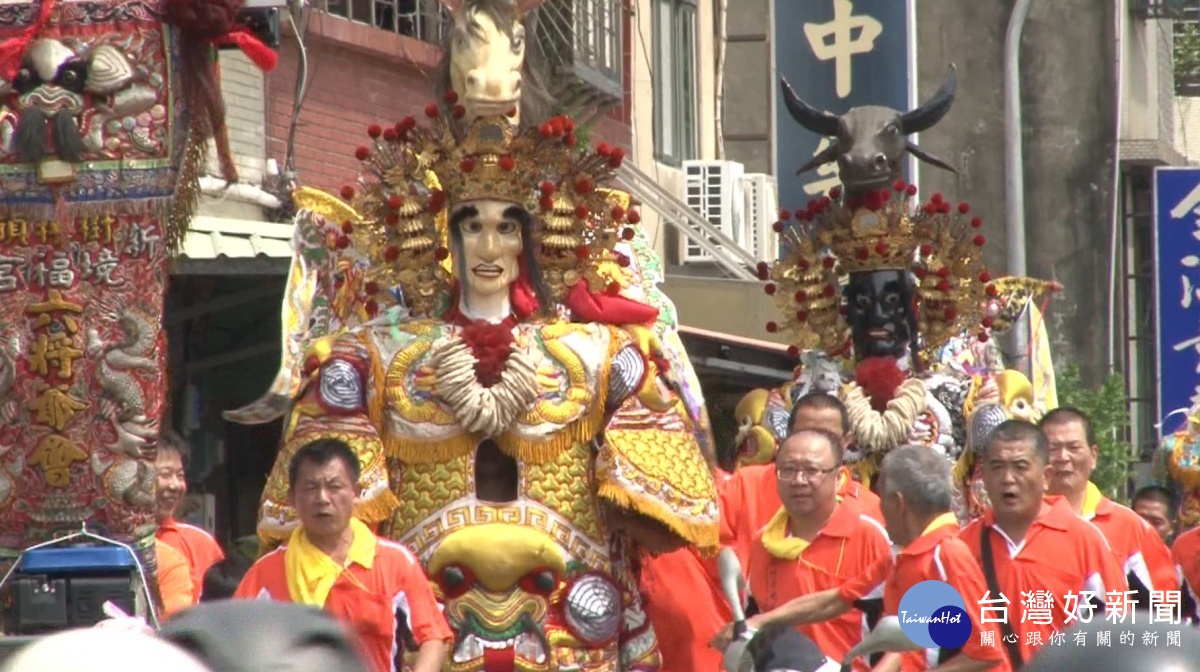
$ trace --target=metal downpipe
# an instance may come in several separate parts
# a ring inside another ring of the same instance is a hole
[[[1008,274],[1021,278],[1027,275],[1024,183],[1020,72],[1020,43],[1024,25],[1033,0],[1016,0],[1007,29],[1004,52],[1005,142],[1005,222]],[[1029,346],[1029,311],[1025,310],[1012,329],[1012,345],[1017,357],[1012,367],[1031,377],[1028,354]]]

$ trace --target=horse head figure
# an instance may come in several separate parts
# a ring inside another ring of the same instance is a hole
[[[907,136],[927,130],[940,121],[950,109],[956,93],[956,69],[952,64],[939,90],[926,102],[914,110],[904,112],[881,106],[864,106],[853,108],[841,116],[815,109],[800,98],[785,78],[781,78],[785,105],[795,122],[813,132],[836,140],[797,171],[803,173],[830,162],[838,162],[845,199],[856,197],[866,192],[888,187],[903,177],[901,162],[906,152],[925,162],[953,172],[953,167],[907,140]]]
[[[535,10],[545,0],[441,0],[451,15],[450,28],[443,32],[443,57],[438,87],[440,94],[450,89],[457,93],[459,103],[465,107],[468,117],[511,113],[514,109],[513,124],[519,123],[521,117],[537,120],[549,115],[550,98],[543,85],[540,71],[543,58],[534,34]]]

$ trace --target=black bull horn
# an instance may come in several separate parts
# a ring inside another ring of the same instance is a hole
[[[898,125],[904,135],[909,135],[927,130],[940,121],[949,111],[955,98],[957,85],[956,66],[951,64],[940,87],[928,101],[907,113],[896,112]],[[786,79],[781,77],[785,105],[793,119],[803,127],[821,136],[836,137],[841,134],[842,118],[829,112],[815,109],[799,97]],[[836,160],[840,151],[836,143],[832,145],[800,169],[797,173],[803,173],[816,167]],[[905,149],[920,160],[950,171],[955,172],[950,165],[923,150],[914,143],[908,142]]]

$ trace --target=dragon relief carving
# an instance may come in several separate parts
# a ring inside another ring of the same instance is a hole
[[[21,405],[15,393],[16,381],[16,358],[20,344],[16,333],[8,332],[0,341],[0,430],[20,421],[21,417]],[[0,434],[0,507],[9,506],[16,493],[15,484],[19,482],[21,473],[24,468],[24,453],[20,450],[13,451],[13,446],[6,443]]]
[[[143,390],[132,371],[154,372],[159,368],[155,356],[156,331],[150,319],[132,308],[122,307],[113,312],[121,334],[115,341],[105,341],[96,328],[88,329],[87,353],[95,362],[96,379],[102,391],[101,400],[102,415],[113,425],[117,440],[105,448],[92,450],[91,465],[107,496],[139,506],[152,504],[154,488],[154,475],[146,461],[153,456],[153,443],[158,431],[157,420],[147,417]]]

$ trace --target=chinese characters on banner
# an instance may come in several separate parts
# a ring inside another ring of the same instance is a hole
[[[800,96],[814,107],[840,114],[853,107],[865,105],[882,105],[904,110],[909,104],[909,55],[908,0],[810,0],[803,2],[775,0],[775,44],[778,74],[787,79]],[[796,175],[796,171],[814,156],[828,147],[830,139],[818,137],[795,123],[785,109],[777,80],[771,84],[776,90],[778,176],[782,207],[800,207],[809,200],[824,194],[839,183],[836,164],[828,164],[803,175]]]
[[[1122,630],[1120,626],[1135,625],[1141,618],[1148,624],[1183,625],[1181,591],[1151,591],[1148,605],[1138,605],[1136,591],[1111,591],[1104,595],[1085,590],[1057,596],[1046,590],[1024,591],[1019,598],[1012,599],[1002,593],[994,596],[988,591],[978,602],[981,623],[1010,624],[1013,633],[1007,643],[1021,643],[1028,647],[1074,645],[1087,646],[1088,632],[1074,632],[1070,638],[1063,631],[1055,631],[1044,641],[1041,630],[1032,630],[1025,633],[1023,643],[1018,640],[1021,623],[1046,626],[1058,624],[1067,629],[1077,623],[1088,623],[1100,616],[1112,625],[1112,629],[1096,631],[1095,646],[1112,646],[1114,630],[1120,645],[1134,646],[1138,639],[1132,630]],[[1144,646],[1181,646],[1180,631],[1167,631],[1164,640],[1160,642],[1157,632],[1142,632],[1140,644]],[[999,646],[994,629],[980,632],[980,644],[984,646]]]
[[[159,219],[148,215],[78,217],[69,224],[12,217],[0,220],[0,313],[7,318],[0,322],[0,407],[8,407],[0,433],[0,526],[11,536],[13,530],[27,530],[28,542],[52,533],[57,529],[77,529],[84,520],[98,529],[128,530],[150,521],[154,474],[146,458],[153,448],[162,401],[163,373],[160,321],[163,300],[166,252]]]
[[[1157,361],[1159,384],[1159,416],[1164,417],[1177,409],[1186,409],[1200,403],[1200,279],[1200,168],[1157,168],[1155,172],[1155,258],[1157,314]],[[1159,430],[1170,434],[1174,427],[1164,426]]]

